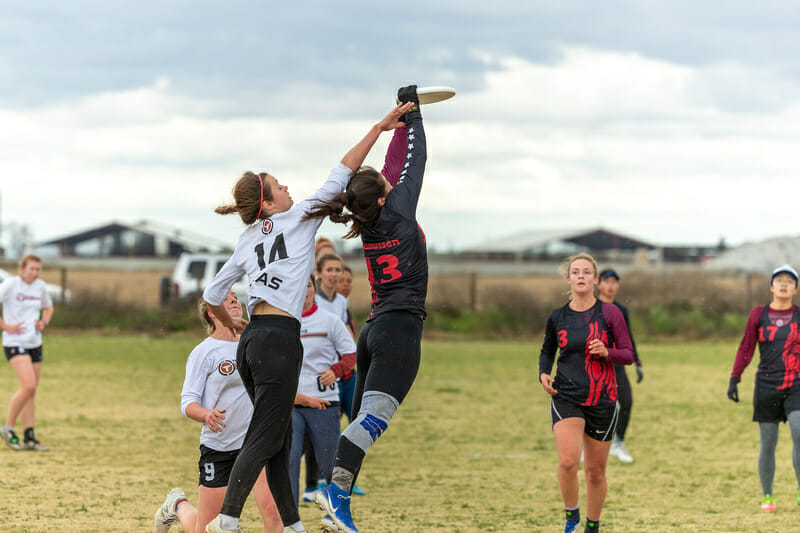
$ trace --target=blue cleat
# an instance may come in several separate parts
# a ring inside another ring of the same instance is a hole
[[[352,491],[352,495],[356,495],[361,496],[366,494],[364,490],[360,488],[357,484],[353,484]]]
[[[580,522],[565,521],[565,526],[564,533],[573,533],[577,531],[580,525]]]
[[[328,487],[319,491],[316,497],[316,501],[320,509],[330,517],[341,533],[359,533],[353,522],[350,509],[350,503],[351,497],[349,493],[339,488],[335,483],[331,483]]]

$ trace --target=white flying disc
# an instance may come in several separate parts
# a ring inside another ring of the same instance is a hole
[[[453,97],[456,93],[454,88],[443,86],[428,86],[426,87],[418,87],[417,90],[418,99],[420,104],[427,104],[439,102]],[[399,104],[399,99],[397,101]]]

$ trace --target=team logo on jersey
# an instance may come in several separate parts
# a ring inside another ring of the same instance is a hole
[[[779,319],[776,321],[776,325],[780,327],[781,327],[785,324],[784,323],[783,319]]]
[[[226,360],[219,363],[218,368],[219,373],[226,376],[231,374],[236,371],[237,367],[235,362],[230,360]]]
[[[271,232],[273,228],[273,224],[271,220],[270,219],[266,219],[263,223],[261,229],[263,234],[267,235]]]
[[[29,296],[22,293],[18,293],[16,297],[17,301],[24,302],[22,301],[31,300],[39,300],[42,298],[35,296]]]

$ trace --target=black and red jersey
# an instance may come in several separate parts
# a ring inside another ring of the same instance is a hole
[[[753,309],[748,317],[745,333],[739,347],[731,376],[741,379],[741,375],[751,360],[757,343],[759,348],[760,358],[757,373],[759,383],[777,390],[789,389],[796,384],[800,385],[800,335],[797,330],[800,326],[800,308],[795,305],[785,310],[775,310],[764,304]]]
[[[621,312],[614,304],[598,301],[586,311],[573,311],[568,304],[553,311],[547,321],[544,340],[539,361],[539,374],[551,372],[557,349],[559,352],[557,372],[553,386],[558,392],[557,396],[582,405],[589,406],[615,403],[617,399],[616,381],[614,364],[629,364],[633,362],[633,351],[629,333]],[[598,338],[608,347],[609,357],[601,357],[589,353],[589,343]]]
[[[427,156],[425,134],[419,112],[407,113],[407,128],[405,155],[397,180],[376,220],[364,226],[361,237],[372,294],[370,319],[389,311],[405,310],[424,318],[428,279],[428,267],[425,235],[416,220],[416,210],[421,189]],[[400,132],[393,141],[399,138]]]

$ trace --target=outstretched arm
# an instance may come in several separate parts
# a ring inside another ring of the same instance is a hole
[[[357,144],[342,158],[341,163],[347,167],[352,171],[356,171],[363,163],[367,155],[382,132],[391,130],[405,124],[399,119],[412,107],[413,103],[407,102],[408,103],[398,105],[385,117],[371,128],[361,141]]]

